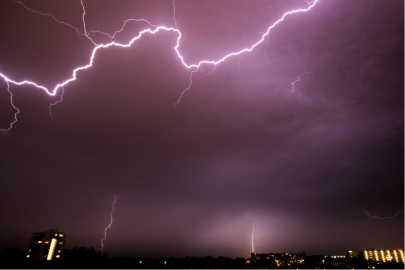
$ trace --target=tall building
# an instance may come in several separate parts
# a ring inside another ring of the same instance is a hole
[[[397,249],[399,250],[381,250],[371,249],[367,249],[363,251],[360,251],[360,254],[364,260],[370,260],[380,262],[391,262],[404,263],[404,254],[403,250]]]
[[[346,258],[351,259],[349,260],[356,258],[357,258],[358,254],[356,251],[351,251],[351,250],[347,252]]]
[[[63,249],[65,244],[65,234],[60,232],[56,229],[50,229],[50,231],[33,233],[32,237],[30,238],[27,249],[26,257],[29,259],[42,259],[51,260],[60,258]]]

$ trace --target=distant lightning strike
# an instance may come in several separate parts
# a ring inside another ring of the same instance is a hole
[[[367,215],[371,218],[376,219],[389,219],[394,218],[398,216],[398,214],[403,213],[405,212],[402,211],[398,211],[395,215],[387,217],[380,217],[376,215],[374,216],[370,215],[366,210],[364,210]]]
[[[25,80],[19,82],[15,81],[4,74],[0,72],[0,76],[5,80],[7,84],[21,85],[28,84],[45,91],[49,96],[55,96],[58,90],[71,82],[76,80],[78,72],[92,67],[94,58],[98,50],[114,46],[125,48],[129,47],[146,33],[155,34],[161,30],[176,32],[178,36],[176,45],[174,49],[182,64],[188,69],[193,69],[190,76],[190,83],[188,87],[184,89],[175,105],[176,106],[180,101],[185,92],[190,89],[192,82],[192,74],[200,68],[204,64],[214,65],[215,66],[224,61],[228,58],[234,56],[238,56],[243,53],[252,51],[257,46],[262,43],[267,35],[269,35],[270,30],[283,21],[286,16],[296,13],[302,12],[306,12],[313,8],[319,0],[307,1],[308,7],[304,9],[298,9],[286,12],[283,16],[270,26],[262,36],[262,38],[250,47],[241,50],[237,52],[233,52],[226,55],[222,58],[216,61],[210,60],[203,60],[195,64],[187,64],[184,59],[179,50],[181,37],[183,37],[177,27],[177,23],[174,16],[176,28],[163,26],[155,26],[146,20],[140,19],[129,19],[125,21],[123,27],[112,35],[96,30],[87,31],[85,21],[85,8],[82,0],[80,2],[82,6],[83,12],[82,18],[83,22],[83,33],[70,24],[58,20],[52,15],[39,12],[31,9],[24,5],[21,1],[12,1],[20,4],[25,8],[31,11],[45,16],[49,16],[59,23],[70,27],[76,30],[77,33],[82,36],[86,36],[95,46],[90,56],[90,60],[88,64],[74,69],[72,73],[72,77],[58,84],[51,90],[43,86],[31,81]],[[98,33],[106,35],[113,39],[117,33],[121,32],[128,21],[144,21],[156,29],[144,29],[136,36],[126,44],[121,44],[114,41],[106,44],[98,44],[89,36]],[[1,131],[6,131],[10,130],[17,119],[15,117],[15,121],[11,124],[9,129],[1,129]],[[19,113],[19,110],[13,105],[11,97],[11,105],[18,111],[15,116]],[[175,1],[172,2],[175,9]]]
[[[254,253],[255,252],[254,247],[254,224],[253,222],[253,226],[252,239],[252,253]]]
[[[112,214],[114,211],[115,210],[114,205],[116,202],[116,197],[115,197],[113,202],[112,205],[112,211],[110,213],[110,217],[111,219],[109,225],[105,228],[104,233],[104,238],[100,241],[101,243],[101,251],[102,251],[104,247],[103,242],[104,241],[106,240],[107,236],[107,229],[108,229],[112,226],[113,220]]]

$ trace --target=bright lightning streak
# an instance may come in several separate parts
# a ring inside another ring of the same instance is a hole
[[[253,226],[252,239],[252,253],[254,253],[255,252],[254,247],[254,224],[253,222]]]
[[[371,216],[366,210],[364,210],[367,215],[371,218],[376,219],[390,219],[398,216],[398,214],[403,213],[405,212],[402,211],[398,211],[395,215],[388,217],[380,217],[376,215],[375,216]]]
[[[50,111],[50,115],[52,119],[56,119],[52,116],[52,106],[53,106],[63,101],[63,95],[65,90],[62,86],[63,91],[62,91],[60,100],[56,101],[55,103],[51,103],[49,107]]]
[[[105,228],[104,233],[104,238],[100,241],[101,243],[101,251],[103,250],[104,244],[103,246],[103,241],[105,241],[107,237],[106,235],[107,231],[111,226],[113,222],[113,219],[112,214],[114,211],[115,210],[114,205],[116,202],[116,197],[115,197],[113,202],[112,205],[112,211],[110,213],[110,217],[111,219],[109,224],[108,227]]]
[[[307,1],[309,6],[304,9],[298,9],[286,12],[283,16],[270,26],[262,36],[262,38],[251,46],[236,52],[229,53],[219,60],[203,60],[195,64],[187,64],[184,59],[179,50],[181,37],[182,37],[181,33],[177,28],[177,23],[175,20],[176,28],[163,26],[155,27],[155,30],[147,29],[142,31],[127,44],[121,44],[116,42],[112,42],[105,44],[96,44],[89,36],[90,31],[87,32],[85,21],[85,10],[83,0],[80,1],[83,11],[83,15],[82,15],[84,34],[81,34],[77,28],[67,23],[57,20],[53,15],[41,13],[30,9],[19,1],[13,1],[22,4],[26,9],[46,16],[50,16],[59,23],[64,24],[76,30],[77,34],[86,36],[95,46],[90,56],[90,60],[88,64],[74,69],[72,73],[72,77],[58,84],[51,90],[34,82],[26,80],[19,82],[13,80],[0,72],[0,76],[5,80],[7,84],[11,83],[17,85],[21,85],[28,84],[36,87],[36,88],[44,90],[48,95],[55,96],[59,88],[61,88],[71,82],[76,80],[78,72],[92,67],[94,58],[98,50],[114,46],[125,48],[130,47],[134,42],[142,37],[142,35],[146,33],[155,34],[161,30],[176,32],[178,34],[177,43],[174,49],[182,64],[188,69],[193,69],[190,76],[190,83],[188,87],[184,89],[175,105],[179,103],[184,93],[191,88],[192,80],[192,74],[198,70],[203,64],[211,64],[215,66],[224,61],[228,58],[234,56],[238,56],[243,53],[252,51],[257,46],[262,43],[267,35],[269,34],[270,30],[284,20],[286,16],[296,13],[302,12],[306,12],[313,8],[319,0]],[[109,37],[114,37],[116,33],[121,32],[129,20],[124,22],[124,26],[112,36]],[[98,33],[107,34],[97,30],[91,32],[93,33],[100,32]],[[173,6],[175,7],[174,2],[173,0]],[[13,126],[11,125],[8,130]]]

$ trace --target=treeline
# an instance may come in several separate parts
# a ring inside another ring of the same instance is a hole
[[[108,253],[97,252],[94,248],[76,247],[72,249],[64,249],[61,255],[61,258],[50,261],[34,259],[26,259],[23,251],[15,249],[6,249],[1,253],[0,268],[38,268],[53,269],[57,268],[61,269],[68,268],[101,268],[107,269],[111,268],[150,269],[166,269],[213,268],[233,268],[245,268],[246,259],[242,258],[233,259],[226,257],[222,257],[214,258],[210,256],[202,257],[191,257],[179,258],[171,257],[149,258],[123,257],[110,257]]]

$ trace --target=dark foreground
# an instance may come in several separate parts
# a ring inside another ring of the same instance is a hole
[[[355,258],[351,260],[342,259],[333,259],[329,257],[321,256],[306,256],[304,264],[297,264],[286,266],[275,266],[271,260],[259,260],[253,263],[250,259],[240,258],[233,259],[225,257],[214,258],[210,256],[196,258],[194,257],[177,258],[173,257],[150,258],[116,257],[110,258],[107,253],[96,252],[94,248],[87,249],[83,247],[77,248],[71,249],[65,249],[62,254],[61,258],[50,261],[34,259],[26,259],[24,253],[20,250],[6,250],[2,252],[0,263],[0,269],[75,269],[79,268],[84,269],[191,269],[279,269],[354,269],[404,269],[404,264],[367,261]]]

